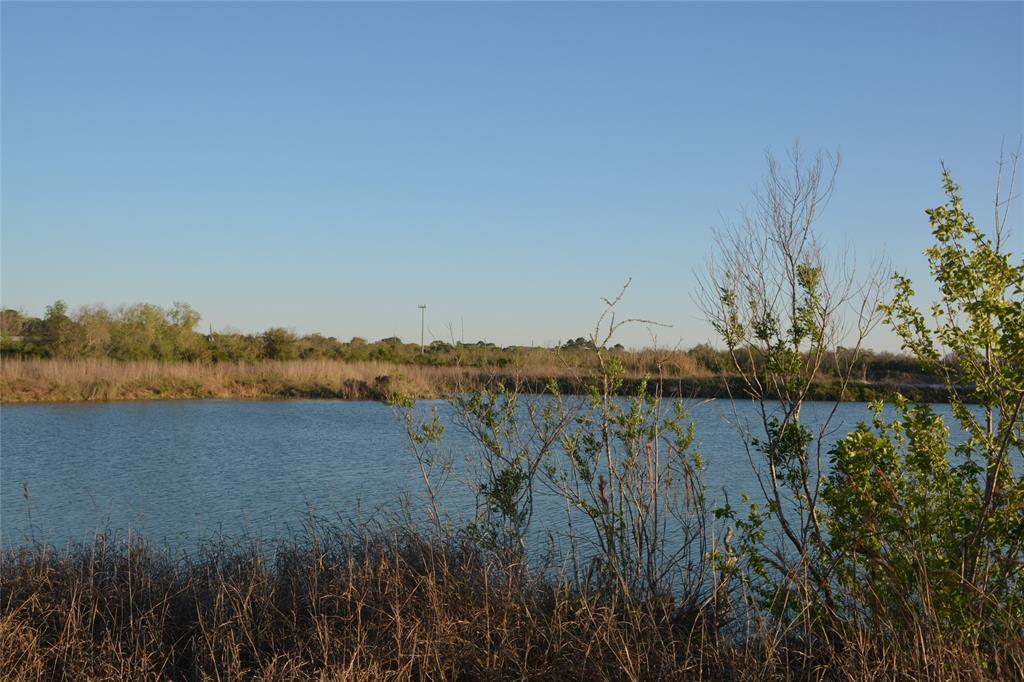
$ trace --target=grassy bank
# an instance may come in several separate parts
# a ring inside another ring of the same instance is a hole
[[[0,575],[0,666],[7,680],[166,679],[468,680],[487,679],[615,680],[766,680],[770,679],[933,680],[1013,680],[1024,660],[1021,640],[1011,638],[979,648],[967,633],[939,629],[922,619],[898,623],[861,622],[855,616],[823,618],[813,636],[766,625],[761,619],[725,614],[720,596],[700,590],[658,597],[631,597],[563,576],[501,564],[470,540],[431,538],[412,531],[396,528],[352,533],[324,530],[279,544],[272,553],[254,543],[210,545],[191,558],[109,536],[59,551],[42,546],[5,550]]]
[[[262,361],[254,363],[184,363],[153,361],[73,360],[22,360],[4,359],[0,373],[0,392],[3,402],[46,402],[168,399],[245,399],[302,398],[382,399],[391,391],[400,390],[419,397],[435,397],[459,379],[463,373],[451,368],[397,366],[384,362],[302,361]]]
[[[593,369],[577,364],[538,362],[519,368],[456,367],[331,360],[260,361],[251,363],[195,363],[148,361],[25,359],[5,358],[0,365],[0,401],[7,403],[177,399],[257,399],[316,398],[385,400],[396,391],[415,398],[435,398],[499,383],[541,393],[549,381],[555,381],[564,393],[581,393]],[[738,379],[676,365],[660,369],[664,394],[682,397],[720,397],[744,395],[744,387]],[[916,400],[943,401],[947,395],[944,390],[882,382],[851,382],[843,392],[837,382],[824,376],[812,389],[810,399],[868,400],[888,395],[897,389]],[[631,395],[646,372],[658,377],[659,367],[653,360],[628,366],[622,393]]]

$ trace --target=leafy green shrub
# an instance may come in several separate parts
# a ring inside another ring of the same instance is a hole
[[[909,278],[896,276],[896,298],[882,309],[904,345],[924,365],[945,379],[955,420],[966,435],[966,441],[954,445],[945,421],[926,405],[911,406],[901,397],[894,401],[898,418],[888,422],[881,418],[881,404],[876,404],[873,428],[863,424],[833,449],[833,470],[823,495],[829,514],[829,541],[825,559],[837,566],[837,578],[855,604],[874,616],[926,615],[962,632],[976,634],[1008,622],[1024,627],[1024,481],[1014,473],[1014,456],[1020,462],[1024,395],[1024,261],[1013,263],[1011,254],[1003,252],[999,224],[991,237],[980,230],[963,207],[958,187],[944,169],[946,203],[928,212],[936,244],[926,250],[932,274],[943,299],[931,307],[931,326],[911,300],[914,293]]]

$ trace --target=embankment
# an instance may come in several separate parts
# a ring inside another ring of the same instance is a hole
[[[416,398],[439,398],[457,392],[501,385],[529,392],[543,392],[552,380],[565,394],[586,392],[589,375],[585,369],[538,367],[492,369],[323,360],[263,361],[252,363],[177,363],[150,361],[4,359],[0,367],[0,402],[9,403],[185,399],[328,399],[383,400],[397,393]],[[888,383],[852,382],[845,387],[825,378],[812,386],[808,399],[865,401],[889,396],[898,390],[913,400],[941,402],[949,397],[943,387]],[[649,388],[670,397],[707,398],[743,397],[746,393],[742,380],[733,376],[670,376],[649,381]],[[634,395],[642,377],[633,375],[624,381],[620,392]]]

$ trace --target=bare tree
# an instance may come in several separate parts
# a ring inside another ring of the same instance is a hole
[[[1016,148],[1007,155],[1005,148],[1005,144],[1000,146],[1000,152],[997,164],[997,175],[995,185],[994,212],[994,228],[993,237],[995,251],[1000,254],[1003,250],[1003,242],[1011,237],[1011,231],[1007,223],[1010,210],[1014,203],[1017,178],[1024,140],[1018,140]],[[1004,185],[1004,177],[1008,176]]]
[[[818,510],[823,474],[826,437],[837,403],[812,432],[800,423],[801,408],[817,382],[827,378],[840,399],[846,392],[867,334],[881,321],[878,307],[885,295],[886,267],[877,261],[858,278],[850,249],[830,254],[823,245],[816,225],[835,191],[840,155],[820,152],[809,158],[795,142],[784,161],[766,152],[767,171],[738,224],[715,232],[714,251],[701,277],[696,301],[727,347],[733,369],[744,392],[757,405],[758,433],[745,431],[746,450],[771,513],[785,539],[768,563],[789,579],[808,578],[807,571],[817,571],[809,556],[814,545],[822,543],[824,534]],[[794,550],[804,572],[793,572]],[[818,575],[814,584],[827,586],[827,577]]]

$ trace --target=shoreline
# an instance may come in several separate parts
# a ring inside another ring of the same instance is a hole
[[[4,360],[0,374],[0,405],[180,400],[358,400],[386,401],[397,395],[418,399],[441,399],[460,392],[502,387],[527,393],[545,393],[553,383],[563,395],[587,394],[588,367],[569,367],[553,372],[551,368],[504,368],[403,365],[379,362],[310,361],[202,364],[143,362],[20,360]],[[860,402],[892,397],[897,391],[913,402],[944,403],[950,399],[947,388],[940,386],[892,381],[852,381],[843,390],[837,381],[824,378],[812,385],[806,400]],[[744,384],[738,376],[713,375],[648,377],[648,390],[668,398],[714,399],[745,396]],[[635,375],[624,378],[618,394],[635,396],[643,377]]]

